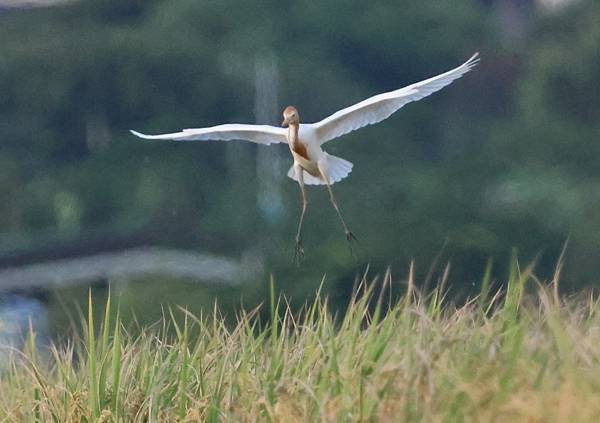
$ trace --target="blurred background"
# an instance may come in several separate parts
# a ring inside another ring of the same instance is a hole
[[[476,293],[488,259],[493,260],[493,275],[500,283],[515,250],[522,264],[537,259],[537,273],[542,279],[551,276],[563,246],[569,238],[562,287],[566,292],[598,284],[600,244],[600,54],[600,2],[593,0],[457,0],[452,2],[344,1],[176,1],[150,0],[38,1],[0,0],[0,319],[7,334],[7,322],[26,322],[29,314],[50,336],[66,328],[91,285],[97,301],[104,301],[109,289],[118,294],[123,312],[149,323],[160,317],[162,305],[179,304],[197,312],[218,299],[224,310],[255,306],[265,299],[270,275],[297,305],[312,295],[322,280],[334,304],[345,303],[357,274],[381,275],[389,265],[400,285],[414,259],[419,283],[434,283],[450,261],[449,283],[458,296]],[[297,105],[304,121],[312,122],[374,94],[404,86],[456,67],[477,51],[481,54],[481,66],[439,93],[409,105],[383,123],[357,131],[326,145],[326,150],[356,164],[349,178],[334,186],[345,217],[360,243],[354,260],[324,188],[311,188],[304,238],[306,259],[300,268],[292,264],[295,231],[300,209],[298,184],[285,176],[292,160],[285,144],[266,147],[240,142],[171,143],[141,141],[127,131],[132,128],[150,134],[225,123],[279,123],[284,106]]]

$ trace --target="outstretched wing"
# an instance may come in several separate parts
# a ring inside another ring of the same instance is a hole
[[[397,90],[384,93],[374,96],[337,112],[323,120],[312,125],[322,143],[333,139],[365,126],[379,122],[387,118],[406,104],[413,101],[419,100],[445,87],[472,69],[479,61],[477,52],[466,62],[460,66],[447,72]]]
[[[282,128],[266,125],[234,124],[225,124],[216,126],[204,128],[185,129],[180,132],[174,133],[155,135],[147,135],[131,130],[133,134],[141,138],[148,139],[160,139],[182,141],[194,141],[217,140],[225,141],[234,140],[244,140],[260,144],[268,145],[272,143],[287,143],[286,130]]]

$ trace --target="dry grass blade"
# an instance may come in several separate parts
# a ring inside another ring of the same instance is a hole
[[[107,309],[99,338],[95,337],[91,295],[81,333],[66,344],[52,346],[49,354],[43,354],[31,331],[27,345],[19,354],[6,355],[6,363],[0,370],[0,421],[308,421],[560,421],[600,421],[600,312],[600,300],[593,295],[556,300],[558,270],[550,284],[539,284],[535,295],[524,292],[525,280],[535,278],[529,265],[522,273],[514,262],[508,287],[488,299],[490,276],[486,270],[486,293],[458,307],[448,302],[445,287],[450,267],[446,268],[432,294],[418,293],[413,262],[410,267],[406,293],[395,300],[385,292],[393,285],[391,270],[378,282],[361,277],[344,316],[332,316],[326,299],[320,294],[296,314],[285,298],[276,295],[272,280],[267,311],[271,322],[265,326],[258,309],[239,312],[236,325],[228,325],[216,305],[212,317],[195,316],[183,308],[166,313],[158,325],[127,332],[122,326],[118,309],[113,323]]]

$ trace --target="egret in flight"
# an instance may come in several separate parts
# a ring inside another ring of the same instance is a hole
[[[477,52],[465,63],[447,72],[396,90],[376,95],[349,107],[340,110],[328,117],[316,123],[301,123],[298,110],[291,105],[284,109],[282,127],[246,124],[226,124],[203,128],[185,129],[180,132],[156,135],[147,135],[131,130],[133,134],[144,139],[159,140],[194,141],[219,140],[223,141],[236,140],[244,140],[265,145],[280,143],[287,143],[293,158],[293,164],[286,175],[299,183],[302,198],[302,207],[295,242],[295,259],[299,261],[304,255],[302,240],[302,227],[308,204],[305,185],[326,185],[331,202],[342,224],[346,238],[350,243],[356,239],[343,218],[331,187],[335,183],[340,181],[350,173],[353,167],[351,162],[329,154],[322,149],[323,144],[362,127],[382,121],[410,102],[419,100],[445,87],[471,70],[479,61]]]

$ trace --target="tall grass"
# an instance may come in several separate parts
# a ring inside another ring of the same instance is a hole
[[[444,280],[427,298],[418,294],[411,269],[405,295],[395,302],[388,294],[392,281],[389,271],[379,284],[362,279],[345,313],[333,316],[326,298],[319,295],[299,312],[292,312],[284,297],[278,299],[272,286],[269,323],[262,322],[258,310],[239,312],[236,325],[229,325],[216,309],[208,316],[195,316],[183,309],[168,312],[156,326],[136,331],[127,331],[118,314],[112,323],[110,296],[102,322],[93,322],[91,296],[80,334],[60,346],[50,346],[47,352],[37,345],[33,331],[22,351],[15,351],[0,373],[0,420],[5,421],[273,421],[557,421],[600,421],[600,301],[592,296],[567,299],[557,296],[558,274],[550,286],[539,283],[528,269],[521,271],[515,263],[504,292],[490,295],[490,270],[484,278],[482,295],[457,308],[444,300]]]

